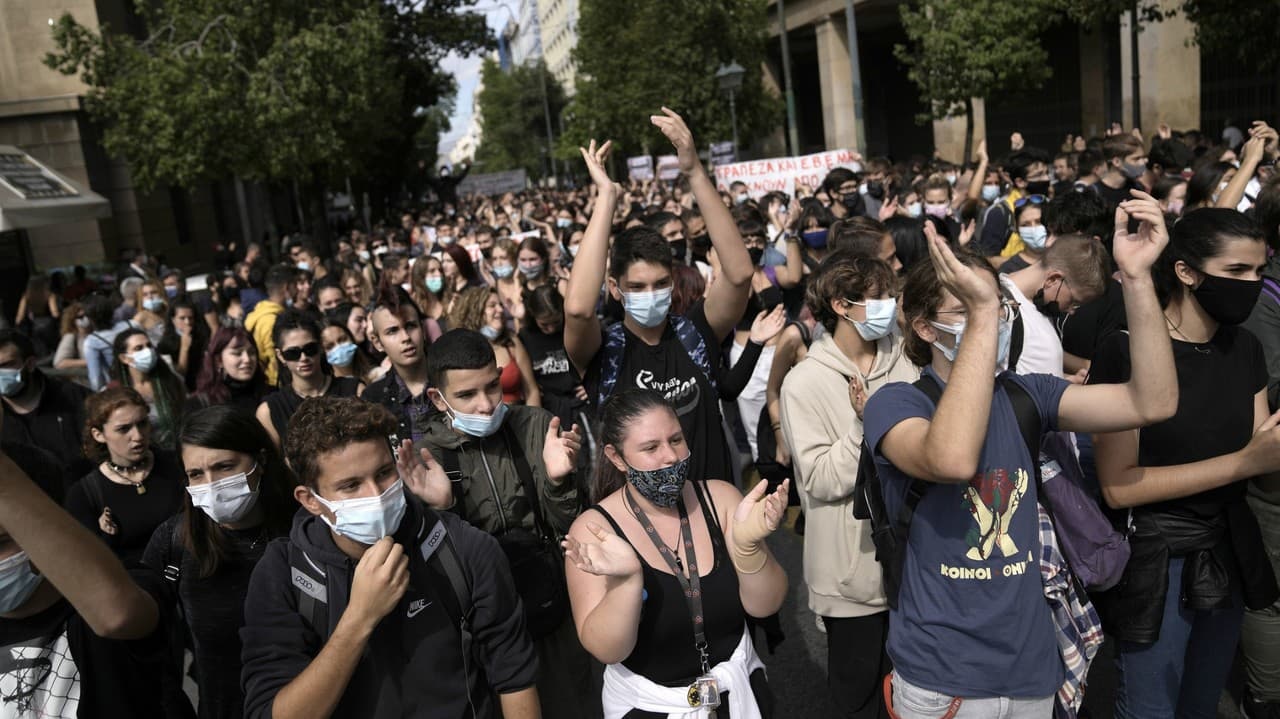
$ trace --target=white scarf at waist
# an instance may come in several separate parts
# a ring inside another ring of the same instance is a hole
[[[605,668],[602,695],[605,719],[619,719],[633,709],[666,714],[669,719],[699,719],[707,715],[707,708],[691,708],[688,703],[688,688],[663,686],[631,671],[619,663],[609,665]],[[728,691],[727,707],[733,719],[760,719],[761,715],[748,678],[753,672],[764,667],[754,648],[749,631],[744,631],[743,636],[733,654],[726,660],[712,667],[709,673],[717,679],[721,693]]]

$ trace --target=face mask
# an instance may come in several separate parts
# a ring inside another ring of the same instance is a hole
[[[429,292],[434,293],[439,293],[443,288],[443,277],[429,277],[425,279],[425,285]]]
[[[686,242],[681,241],[668,243],[672,255],[673,261],[679,264],[685,264],[688,250]]]
[[[165,304],[163,299],[158,298],[148,298],[143,301],[144,309],[151,312],[158,312],[162,310]]]
[[[356,345],[350,342],[343,342],[335,346],[326,353],[326,359],[330,365],[344,368],[351,365],[356,354],[357,349]]]
[[[1046,180],[1042,181],[1034,181],[1028,182],[1027,189],[1027,195],[1042,195],[1047,196],[1050,188],[1050,182]]]
[[[1263,285],[1262,280],[1245,280],[1212,275],[1202,272],[1203,279],[1199,286],[1192,291],[1196,299],[1209,316],[1219,323],[1226,325],[1238,325],[1247,319],[1255,306]]]
[[[449,410],[451,417],[451,425],[456,431],[470,436],[482,438],[492,435],[500,428],[507,413],[507,406],[505,402],[500,402],[491,415],[460,413],[445,401],[446,406]]]
[[[745,204],[749,199],[749,193],[740,193],[736,196],[735,200],[737,204]]]
[[[371,254],[366,250],[360,250],[357,254],[360,260],[364,262],[368,262],[371,258]]]
[[[1029,249],[1036,251],[1044,250],[1047,238],[1047,231],[1044,225],[1037,225],[1028,227],[1018,227],[1019,236]]]
[[[946,218],[949,208],[947,203],[926,203],[924,207],[924,214],[930,216],[942,219]]]
[[[865,341],[875,341],[888,335],[892,330],[896,316],[896,299],[871,299],[861,302],[845,300],[851,304],[865,307],[866,321],[860,322],[846,317]]]
[[[92,328],[92,321],[87,317],[81,317],[76,319],[76,326],[80,329],[87,330]]]
[[[172,299],[178,297],[178,288],[174,287],[165,287],[165,293],[168,298]]]
[[[1182,214],[1184,207],[1184,200],[1172,200],[1168,202],[1168,213],[1178,216]]]
[[[983,200],[989,203],[995,201],[999,196],[1000,189],[998,185],[984,185],[982,189],[982,196]]]
[[[861,203],[861,196],[857,193],[847,193],[849,194],[842,195],[840,201],[847,211],[856,211]]]
[[[1121,171],[1128,179],[1138,179],[1145,173],[1146,169],[1145,164],[1139,164],[1123,163],[1121,167]]]
[[[156,360],[156,354],[153,348],[148,347],[128,355],[132,360],[136,369],[144,374],[148,373],[154,368]]]
[[[249,487],[248,478],[257,468],[257,463],[247,472],[236,474],[208,484],[186,487],[193,505],[201,509],[214,521],[221,524],[234,523],[244,518],[254,507],[257,497],[257,491]]]
[[[20,551],[0,562],[0,614],[14,611],[21,607],[41,584],[42,577],[32,571],[28,557],[25,552]]]
[[[501,331],[488,325],[480,327],[479,332],[487,339],[492,342],[497,340],[501,335]]]
[[[873,199],[879,200],[883,198],[885,194],[885,189],[882,181],[869,181],[867,184],[866,194]]]
[[[571,257],[576,257],[581,247],[580,243],[579,245],[574,245],[567,248],[568,252]]]
[[[511,265],[494,265],[492,271],[495,277],[499,279],[506,279],[512,276],[514,272],[514,267]]]
[[[1059,286],[1055,291],[1055,299],[1051,301],[1045,300],[1046,295],[1044,287],[1040,288],[1035,294],[1032,299],[1033,303],[1039,312],[1043,315],[1051,317],[1056,317],[1064,314],[1058,302],[1057,298],[1061,290],[1061,284],[1065,279],[1059,281]]]
[[[638,470],[627,464],[627,480],[642,497],[657,506],[667,508],[675,506],[679,501],[688,473],[690,457],[686,457],[671,466],[654,470]]]
[[[643,327],[650,328],[659,326],[665,320],[670,309],[672,296],[672,287],[650,292],[639,292],[623,293],[623,303],[625,311],[638,324]]]
[[[556,222],[556,226],[561,229],[566,228],[572,225],[573,223],[572,219],[568,218],[557,218]]]
[[[810,248],[821,249],[827,247],[828,229],[818,229],[802,233],[802,239]]]
[[[304,271],[310,271],[311,268],[309,263],[304,261],[298,261],[296,264],[297,269]]]
[[[449,235],[437,237],[439,244],[446,246],[454,244],[456,240],[453,236]]]
[[[765,248],[761,247],[749,247],[747,250],[753,266],[760,266],[764,255]]]
[[[934,322],[930,322],[936,329],[951,334],[955,337],[954,347],[948,348],[936,341],[931,344],[940,350],[949,362],[954,362],[960,346],[966,323],[961,323],[957,325],[950,325]],[[1012,323],[1001,321],[999,326],[997,350],[997,368],[1004,368],[1007,364],[1011,341]]]
[[[520,265],[520,271],[527,279],[534,279],[542,275],[545,267],[544,263],[539,263],[535,265]]]
[[[403,481],[399,479],[380,496],[342,500],[330,502],[321,497],[313,491],[312,494],[320,504],[334,514],[336,521],[330,521],[328,517],[321,515],[324,522],[336,533],[360,544],[371,545],[395,532],[403,517],[406,508]]]
[[[918,202],[908,204],[907,209],[908,216],[914,218],[919,218],[923,213],[923,209],[922,204]]]
[[[20,393],[24,385],[21,369],[0,369],[0,396],[11,397],[15,396]]]
[[[954,174],[947,174],[946,177],[947,181],[953,186],[956,184],[958,177]]]
[[[407,293],[411,293],[412,287],[410,282],[404,282],[399,286]]]

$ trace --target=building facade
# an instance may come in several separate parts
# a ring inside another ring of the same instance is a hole
[[[543,54],[549,70],[571,97],[575,93],[576,65],[573,60],[572,53],[577,43],[578,0],[537,0],[540,31]]]

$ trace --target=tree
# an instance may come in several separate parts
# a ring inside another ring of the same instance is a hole
[[[734,60],[748,71],[736,99],[740,136],[746,143],[773,130],[783,122],[781,101],[765,92],[762,81],[767,25],[766,0],[645,0],[581,0],[577,45],[574,55],[578,68],[577,93],[566,116],[572,119],[560,144],[561,157],[577,157],[577,147],[591,137],[611,138],[621,153],[633,154],[670,147],[659,131],[647,119],[665,105],[682,114],[701,146],[733,136],[727,98],[718,88],[714,75],[720,65]]]
[[[548,147],[546,127],[546,106],[554,122],[566,105],[566,96],[563,88],[541,60],[534,64],[517,66],[505,73],[494,59],[485,59],[481,71],[482,89],[477,99],[483,135],[474,160],[487,172],[523,168],[532,176],[547,175],[552,148]],[[544,106],[544,90],[547,104]]]
[[[388,156],[400,158],[389,167],[401,179],[422,120],[415,112],[453,94],[453,80],[435,68],[447,51],[471,52],[489,42],[482,16],[454,12],[469,0],[202,0],[136,0],[135,11],[146,34],[130,35],[105,26],[97,34],[65,13],[53,28],[57,50],[46,57],[46,64],[66,74],[80,74],[87,85],[86,110],[102,127],[105,150],[129,161],[134,181],[145,190],[164,183],[185,186],[232,176],[264,181],[295,180],[307,188],[310,217],[323,217],[323,184],[351,176],[386,177]],[[325,224],[319,220],[312,228],[323,235]]]
[[[972,97],[987,97],[1004,92],[1039,88],[1051,75],[1047,52],[1040,47],[1038,37],[1057,17],[1050,0],[921,0],[913,5],[902,4],[899,12],[910,44],[895,46],[895,56],[908,68],[908,76],[920,89],[922,99],[932,111],[921,119],[954,117],[963,113],[966,118],[964,159],[971,156],[973,119]]]

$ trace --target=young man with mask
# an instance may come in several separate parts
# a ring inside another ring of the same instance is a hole
[[[645,225],[660,234],[667,243],[671,251],[673,262],[677,264],[689,264],[689,249],[684,225],[680,217],[669,212],[661,211],[653,214],[645,219]]]
[[[838,219],[846,217],[858,216],[866,214],[866,204],[860,191],[856,174],[850,169],[839,167],[828,172],[822,182],[821,187],[831,199],[830,208],[833,215]]]
[[[681,167],[701,210],[720,264],[720,273],[708,289],[705,302],[695,304],[687,316],[668,316],[673,288],[671,254],[665,240],[651,228],[637,227],[622,231],[609,249],[612,218],[622,189],[610,179],[603,165],[611,143],[581,151],[598,190],[596,205],[572,270],[565,301],[565,346],[570,359],[584,377],[594,378],[599,402],[617,390],[634,386],[658,390],[676,409],[693,457],[689,479],[735,479],[737,471],[724,434],[714,377],[719,348],[741,316],[751,289],[753,265],[732,217],[699,160],[691,133],[678,114],[665,109],[650,119],[675,145]],[[624,321],[604,332],[595,311],[605,279],[608,258],[610,295],[625,306]]]
[[[981,231],[969,248],[988,259],[996,268],[1007,258],[1015,255],[1022,251],[1024,244],[1018,233],[1014,216],[1015,204],[1024,197],[1039,195],[1047,198],[1049,188],[1048,155],[1033,147],[1013,153],[1005,164],[1005,171],[1009,179],[1009,191],[993,203],[984,214]]]
[[[1123,384],[1072,385],[1057,377],[997,372],[1007,356],[1013,309],[1000,295],[995,269],[977,257],[956,254],[936,236],[928,242],[932,262],[918,264],[908,275],[902,298],[907,326],[906,350],[936,389],[936,403],[919,387],[903,383],[885,386],[870,398],[865,409],[865,437],[875,459],[887,517],[914,517],[894,524],[905,536],[896,602],[891,601],[888,653],[893,662],[893,697],[902,719],[931,715],[911,707],[957,708],[977,716],[1000,715],[1016,719],[1051,716],[1059,690],[1079,690],[1078,681],[1068,682],[1054,616],[1039,569],[1042,545],[1034,464],[1014,409],[1014,392],[1038,412],[1040,431],[1123,431],[1163,421],[1176,411],[1178,390],[1172,351],[1150,269],[1169,240],[1158,203],[1145,193],[1123,204],[1115,217],[1115,257],[1125,277],[1125,299],[1133,328],[1129,338],[1133,355],[1144,357],[1144,371]],[[1131,215],[1141,223],[1136,234],[1127,231]],[[910,490],[915,510],[902,511]]]
[[[1102,154],[1107,167],[1096,183],[1092,187],[1103,199],[1108,209],[1112,210],[1121,202],[1129,199],[1131,190],[1146,190],[1140,182],[1147,169],[1147,156],[1141,140],[1129,134],[1110,136],[1103,141]]]
[[[868,160],[865,167],[865,173],[862,178],[863,181],[859,188],[864,205],[862,214],[873,219],[879,219],[881,208],[890,199],[888,195],[889,175],[892,169],[891,163],[885,158],[877,157]]]
[[[1054,157],[1053,166],[1053,181],[1052,185],[1054,198],[1073,190],[1078,176],[1077,163],[1077,155],[1073,152],[1060,152]]]
[[[428,396],[427,354],[422,321],[417,308],[397,287],[390,295],[379,298],[369,317],[368,339],[376,351],[385,353],[392,366],[384,376],[367,387],[362,397],[366,401],[381,405],[389,410],[397,419],[397,436],[420,443],[427,432],[427,425],[436,411]]]
[[[295,289],[296,268],[286,265],[275,265],[268,271],[265,280],[267,298],[256,303],[253,310],[245,319],[245,327],[254,338],[260,361],[264,369],[268,383],[273,386],[277,384],[278,368],[275,349],[272,337],[277,316],[284,311],[292,299]]]
[[[445,475],[407,441],[395,453],[387,437],[395,433],[396,421],[384,408],[354,399],[316,398],[302,404],[292,421],[285,440],[285,455],[299,482],[293,494],[304,509],[295,518],[289,538],[272,541],[253,572],[245,604],[245,625],[241,631],[246,718],[250,719],[308,717],[485,717],[539,717],[537,691],[532,687],[538,664],[506,562],[494,538],[450,514],[429,508],[452,505],[453,498]]]
[[[32,445],[48,451],[62,463],[66,478],[73,481],[89,471],[88,462],[83,458],[81,433],[84,426],[84,402],[91,392],[83,386],[46,375],[36,367],[35,349],[28,337],[14,330],[0,330],[0,395],[4,420],[0,440]]]
[[[542,408],[503,403],[499,372],[491,344],[478,332],[456,328],[433,342],[427,365],[431,399],[439,413],[430,423],[421,443],[448,472],[461,472],[454,485],[455,511],[474,526],[495,536],[503,546],[519,538],[525,546],[536,546],[540,538],[555,561],[564,561],[556,547],[557,538],[565,535],[579,511],[579,496],[574,474],[580,443],[578,426],[562,431],[560,420]],[[589,717],[593,695],[598,703],[598,691],[592,692],[591,665],[566,610],[556,628],[541,620],[534,638],[544,671],[536,684],[545,717]],[[547,579],[563,582],[563,576],[548,572],[531,576],[521,571],[515,577],[517,592],[534,592]]]

